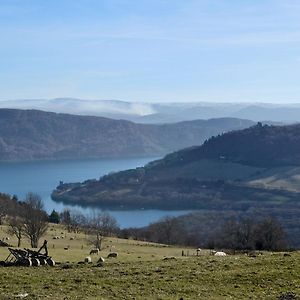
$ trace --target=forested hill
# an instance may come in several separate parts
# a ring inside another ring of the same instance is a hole
[[[255,202],[255,207],[273,205],[277,203],[285,206],[289,200],[293,201],[299,197],[300,175],[300,125],[282,126],[267,126],[259,123],[251,128],[230,132],[211,138],[201,146],[191,147],[168,155],[164,158],[150,163],[144,167],[120,172],[105,176],[99,180],[89,181],[82,183],[60,185],[52,194],[54,199],[77,204],[113,207],[187,209],[222,207],[251,207]]]
[[[34,110],[0,109],[0,160],[68,159],[90,158],[158,156],[189,146],[198,145],[211,136],[227,131],[249,127],[253,125],[253,121],[228,118],[190,121],[171,124],[157,125],[137,124],[129,121],[87,116],[79,116],[46,112]]]
[[[291,238],[299,243],[300,221],[299,223],[300,205],[300,125],[278,127],[258,125],[246,129],[227,133],[210,139],[201,146],[190,148],[173,153],[160,160],[154,161],[144,167],[120,172],[104,176],[99,180],[87,180],[82,183],[69,183],[61,184],[52,192],[52,199],[70,204],[77,204],[85,206],[97,206],[101,208],[120,209],[136,209],[199,210],[203,212],[214,211],[216,215],[223,214],[229,217],[233,215],[244,216],[254,215],[267,216],[272,216],[279,220],[289,234]]]
[[[285,126],[270,126],[259,123],[256,125],[243,130],[229,132],[225,134],[210,138],[209,140],[205,141],[203,145],[189,148],[168,155],[163,159],[152,164],[153,166],[162,166],[181,165],[203,159],[211,159],[237,163],[245,165],[261,167],[270,167],[288,165],[300,165],[300,124]]]

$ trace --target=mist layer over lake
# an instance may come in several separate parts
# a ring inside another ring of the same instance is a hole
[[[142,166],[156,158],[132,158],[128,159],[100,159],[78,160],[43,161],[25,162],[0,162],[0,192],[7,193],[13,195],[17,195],[20,200],[25,198],[27,192],[33,192],[39,194],[43,199],[47,212],[51,212],[54,209],[60,211],[67,207],[81,211],[86,214],[90,214],[94,210],[90,208],[74,207],[67,206],[62,203],[58,203],[53,201],[50,196],[51,192],[58,184],[60,180],[67,182],[80,182],[89,179],[97,179],[103,175],[109,173]],[[150,210],[134,210],[132,211],[109,211],[109,213],[115,217],[121,227],[144,226],[167,215],[172,216],[176,216],[184,213],[188,211],[172,211]]]

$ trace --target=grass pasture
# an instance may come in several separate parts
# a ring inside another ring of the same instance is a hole
[[[51,226],[46,237],[49,241],[49,251],[55,260],[62,263],[52,268],[48,267],[27,268],[19,267],[0,267],[0,299],[21,299],[23,295],[29,294],[23,299],[181,299],[277,299],[281,295],[291,294],[300,296],[300,255],[297,251],[286,255],[282,253],[264,253],[255,257],[250,257],[243,255],[235,255],[223,257],[210,256],[208,251],[203,251],[201,256],[197,257],[194,249],[185,249],[136,241],[107,238],[104,244],[105,249],[99,254],[105,258],[110,250],[119,252],[119,257],[115,259],[107,259],[103,267],[96,266],[97,255],[92,256],[93,264],[78,264],[88,253],[90,249],[83,234],[76,235],[74,240],[69,239],[75,235],[65,232],[61,226]],[[5,248],[0,248],[0,260],[5,259],[9,250]],[[64,235],[64,239],[53,240],[51,236],[59,234]],[[3,225],[0,232],[0,237],[8,236]],[[182,250],[189,251],[190,257],[184,257],[180,255]],[[69,245],[69,250],[63,249]],[[14,239],[8,242],[15,243]],[[164,260],[165,256],[170,259]]]

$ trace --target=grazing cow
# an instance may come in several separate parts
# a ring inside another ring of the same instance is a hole
[[[116,252],[112,252],[108,254],[107,258],[117,258],[118,257],[118,253]]]
[[[216,256],[226,256],[228,255],[224,252],[220,251],[221,252],[217,252],[213,255]]]
[[[90,255],[95,254],[99,255],[99,249],[93,249],[90,251]]]

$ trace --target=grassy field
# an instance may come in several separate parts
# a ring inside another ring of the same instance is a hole
[[[282,167],[272,168],[264,171],[248,180],[249,185],[259,186],[267,188],[284,189],[293,192],[300,192],[300,168],[297,166],[288,166]]]
[[[99,256],[93,255],[93,264],[79,264],[88,254],[91,247],[87,244],[87,237],[81,233],[77,235],[66,233],[62,227],[52,226],[48,232],[49,248],[50,255],[61,264],[54,267],[33,267],[29,268],[19,267],[0,267],[0,299],[20,299],[27,293],[26,299],[170,299],[277,299],[281,295],[292,293],[300,296],[300,253],[294,252],[287,256],[282,253],[264,253],[255,257],[250,257],[243,255],[232,255],[224,257],[210,256],[208,251],[203,251],[199,257],[195,256],[195,249],[187,249],[121,239],[107,238],[104,244],[104,249],[100,255],[106,257],[110,250],[119,252],[119,256],[115,259],[106,259],[104,266],[99,267],[95,264]],[[0,248],[0,260],[5,259],[8,253],[7,248]],[[8,236],[3,225],[0,231],[0,238]],[[181,256],[182,250],[189,251],[190,257]],[[61,235],[65,239],[53,240],[54,235]],[[14,244],[14,239],[8,241]],[[69,250],[63,250],[69,245]]]

